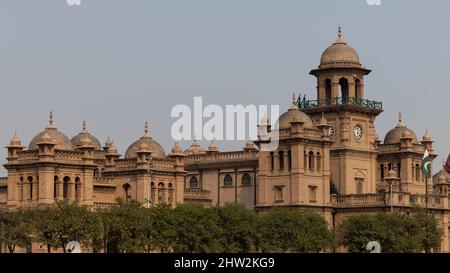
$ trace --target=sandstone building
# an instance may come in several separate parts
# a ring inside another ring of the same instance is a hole
[[[129,146],[122,158],[112,140],[108,139],[103,147],[98,139],[89,133],[84,123],[79,134],[70,139],[56,128],[51,113],[47,127],[34,137],[25,148],[16,134],[7,147],[8,153],[5,166],[9,176],[0,179],[0,207],[13,208],[43,204],[53,204],[57,201],[67,200],[94,207],[112,207],[118,197],[124,200],[136,200],[146,205],[165,203],[175,205],[181,203],[200,203],[206,206],[215,206],[230,202],[242,203],[250,209],[262,211],[275,206],[312,209],[322,214],[331,226],[336,225],[345,217],[356,214],[397,211],[408,213],[416,206],[424,207],[426,186],[429,190],[428,208],[438,220],[444,231],[444,235],[440,251],[449,252],[449,198],[447,189],[450,178],[445,172],[441,172],[433,179],[425,182],[420,165],[425,149],[431,152],[431,159],[435,158],[431,135],[427,132],[419,139],[414,131],[405,125],[400,114],[397,125],[381,140],[377,134],[374,123],[378,115],[382,113],[382,103],[366,99],[364,79],[371,71],[363,66],[356,51],[344,41],[339,30],[338,38],[322,55],[319,66],[310,72],[317,80],[317,99],[311,100],[293,99],[292,105],[273,126],[265,119],[259,126],[261,132],[277,131],[279,145],[276,150],[268,151],[259,148],[268,140],[261,137],[254,141],[248,141],[241,151],[221,152],[213,142],[207,149],[195,141],[184,151],[177,143],[168,154],[150,135],[146,123],[143,135]]]

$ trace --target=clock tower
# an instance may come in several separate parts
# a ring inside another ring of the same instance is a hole
[[[329,133],[333,142],[330,152],[330,159],[331,179],[340,194],[360,194],[376,192],[376,166],[377,154],[376,147],[378,138],[374,125],[375,119],[382,111],[382,103],[365,99],[364,92],[364,77],[369,74],[370,70],[361,65],[358,53],[343,40],[340,26],[337,39],[331,46],[326,49],[322,55],[319,67],[309,73],[317,78],[317,100],[299,100],[299,107],[313,119],[317,124],[323,115],[331,126]]]

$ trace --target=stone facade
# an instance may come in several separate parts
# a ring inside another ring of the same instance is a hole
[[[81,133],[70,139],[56,129],[51,113],[48,126],[24,147],[16,134],[8,146],[7,169],[8,177],[0,178],[0,207],[13,209],[19,207],[49,204],[64,200],[92,207],[104,207],[113,206],[118,198],[125,200],[137,200],[147,206],[163,203],[175,204],[186,203],[198,203],[208,206],[222,205],[228,202],[242,203],[249,209],[263,211],[275,206],[282,206],[297,209],[310,209],[322,214],[331,226],[336,226],[348,216],[357,214],[396,211],[408,213],[416,206],[425,207],[425,193],[428,188],[428,207],[438,220],[444,231],[440,252],[449,252],[448,194],[447,189],[450,177],[442,170],[427,182],[423,177],[420,164],[426,148],[434,160],[432,137],[427,131],[420,141],[414,132],[403,124],[401,114],[396,125],[381,142],[375,129],[375,118],[382,113],[382,103],[365,99],[364,79],[371,71],[361,65],[357,52],[344,41],[339,30],[338,39],[323,53],[319,67],[309,73],[317,78],[317,100],[293,99],[292,105],[273,126],[266,118],[259,126],[259,136],[257,140],[247,142],[241,151],[220,152],[214,142],[206,149],[195,141],[185,151],[176,143],[168,156],[160,145],[150,137],[146,123],[143,136],[130,145],[123,158],[119,155],[113,141],[109,137],[103,148],[97,139],[88,132],[84,122]],[[279,146],[274,150],[261,149],[262,145],[272,140],[261,136],[265,132],[275,132]]]

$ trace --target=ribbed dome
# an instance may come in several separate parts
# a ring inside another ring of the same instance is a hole
[[[48,127],[43,131],[41,132],[34,137],[29,144],[28,148],[29,150],[33,150],[38,149],[38,145],[36,144],[43,142],[47,142],[48,140],[48,136],[50,136],[51,140],[51,141],[55,143],[55,149],[62,150],[73,150],[74,148],[71,141],[70,140],[67,136],[60,132],[55,128]]]
[[[400,143],[402,138],[405,136],[410,137],[413,139],[413,143],[417,143],[417,137],[415,133],[415,132],[403,125],[402,121],[401,114],[399,114],[399,121],[396,127],[390,130],[386,135],[384,139],[384,144],[393,144]]]
[[[333,67],[348,66],[354,66],[361,67],[360,60],[359,56],[355,49],[354,49],[345,42],[342,37],[340,27],[339,30],[338,39],[329,47],[322,54],[319,68]]]

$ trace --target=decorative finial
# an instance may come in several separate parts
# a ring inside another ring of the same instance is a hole
[[[18,130],[14,129],[14,137],[17,137],[17,131]]]
[[[338,27],[338,37],[341,38],[342,36],[342,29],[340,24]]]
[[[82,132],[85,133],[87,133],[87,129],[86,122],[87,121],[83,120],[82,128]]]
[[[145,121],[144,128],[144,136],[147,137],[148,137],[149,127],[148,121]]]
[[[53,125],[53,113],[51,110],[49,113],[49,125]]]
[[[404,127],[402,120],[402,114],[403,113],[399,112],[398,123],[397,127]]]
[[[292,103],[291,110],[295,110],[299,108],[298,107],[296,98],[295,91],[292,96]]]

